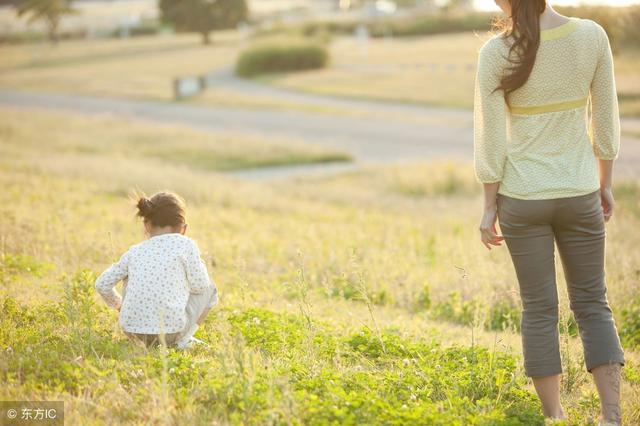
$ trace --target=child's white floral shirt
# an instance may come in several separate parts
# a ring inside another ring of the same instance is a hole
[[[109,306],[120,309],[119,321],[124,331],[145,334],[173,333],[182,331],[186,324],[186,308],[189,295],[202,293],[209,286],[213,287],[215,295],[212,305],[217,303],[217,289],[214,282],[209,277],[206,266],[202,259],[197,245],[193,240],[178,233],[171,233],[151,237],[143,242],[133,246],[114,264],[101,274],[96,281],[95,287]],[[122,280],[126,283],[122,298],[114,289],[115,285]]]

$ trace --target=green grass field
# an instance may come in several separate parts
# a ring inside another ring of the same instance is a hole
[[[486,252],[476,235],[482,197],[469,163],[432,163],[369,169],[331,177],[272,182],[245,182],[220,173],[220,169],[273,162],[278,157],[319,155],[301,144],[293,153],[277,146],[256,150],[256,142],[239,139],[232,149],[216,137],[171,126],[150,126],[126,121],[116,126],[114,118],[1,109],[0,113],[0,384],[0,400],[61,399],[66,402],[67,424],[352,424],[525,425],[543,424],[531,384],[522,373],[517,319],[519,314],[515,275],[505,247]],[[197,334],[210,344],[188,352],[145,350],[129,343],[118,328],[116,313],[104,307],[92,288],[94,277],[143,235],[127,193],[136,188],[150,193],[167,187],[185,196],[188,206],[189,235],[197,240],[221,293],[221,302]],[[640,234],[640,183],[618,181],[615,191],[620,206],[608,228],[607,258],[609,297],[628,351],[623,386],[624,424],[640,424],[640,358],[638,350],[637,292]],[[597,395],[582,365],[580,346],[567,306],[563,280],[559,280],[563,317],[561,326],[564,363],[563,399],[574,425],[588,425],[597,420]],[[205,168],[199,159],[209,158]]]

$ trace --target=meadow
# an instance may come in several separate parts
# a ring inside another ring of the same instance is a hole
[[[483,202],[469,162],[429,162],[404,166],[372,167],[335,176],[258,183],[234,178],[221,172],[291,157],[304,158],[341,154],[320,152],[301,143],[285,149],[282,141],[254,141],[235,135],[204,134],[174,126],[150,125],[99,117],[2,107],[0,118],[0,400],[64,399],[68,424],[356,424],[529,425],[544,424],[531,384],[522,373],[518,327],[519,309],[515,276],[505,247],[487,251],[479,242],[476,227]],[[149,350],[131,344],[118,329],[116,313],[107,309],[94,292],[95,276],[144,235],[128,195],[133,188],[151,193],[168,187],[187,198],[189,235],[198,241],[222,299],[197,335],[208,344],[186,352],[160,348]],[[637,288],[640,260],[640,183],[620,180],[614,189],[620,207],[608,225],[607,272],[610,299],[627,352],[623,389],[624,424],[640,424],[640,331]],[[563,400],[574,425],[596,424],[598,397],[582,364],[581,350],[559,270],[559,291],[562,303]]]

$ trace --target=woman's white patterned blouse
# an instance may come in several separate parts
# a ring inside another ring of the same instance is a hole
[[[591,20],[570,17],[568,22],[555,28],[541,31],[541,40],[534,66],[528,81],[510,95],[509,106],[505,101],[503,91],[494,91],[507,67],[508,43],[500,34],[488,40],[480,50],[475,87],[474,122],[474,165],[478,181],[485,183],[500,182],[498,193],[521,199],[545,199],[578,196],[599,190],[597,159],[614,159],[618,156],[620,136],[618,108],[612,56],[608,38],[602,27]]]

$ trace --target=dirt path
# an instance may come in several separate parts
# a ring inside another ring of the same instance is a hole
[[[225,89],[250,92],[257,96],[268,96],[274,99],[285,99],[333,107],[375,110],[379,118],[380,112],[389,111],[389,116],[384,119],[348,115],[344,116],[297,111],[280,111],[265,109],[200,106],[183,103],[173,103],[7,90],[0,90],[0,103],[16,107],[67,110],[87,114],[113,114],[139,120],[187,125],[199,129],[301,139],[306,142],[346,151],[355,159],[355,167],[365,164],[429,160],[440,158],[471,160],[473,123],[470,111],[344,99],[308,94],[302,94],[238,80],[221,74],[221,84],[226,80]],[[240,176],[259,179],[279,178],[316,173],[342,171],[346,166],[328,165],[308,165],[234,173]],[[640,177],[640,140],[624,136],[620,161],[615,172],[619,175]],[[399,113],[424,115],[424,120],[410,121],[397,119]],[[623,127],[640,130],[640,120],[624,120]]]

